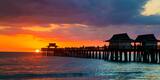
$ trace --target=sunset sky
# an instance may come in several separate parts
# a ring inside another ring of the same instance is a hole
[[[85,45],[89,46],[98,45],[104,45],[103,41],[110,38],[113,34],[118,33],[128,33],[131,38],[135,39],[136,35],[143,34],[154,33],[159,40],[160,38],[160,0],[0,0],[0,51],[33,51],[42,47],[46,47],[49,42],[56,42],[60,47],[71,46],[80,46]]]

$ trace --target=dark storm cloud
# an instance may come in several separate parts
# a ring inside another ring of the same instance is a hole
[[[30,23],[42,24],[57,23],[63,23],[61,24],[68,23],[78,23],[94,25],[102,26],[109,25],[128,24],[148,24],[152,25],[156,24],[160,24],[160,17],[158,16],[144,16],[140,15],[140,14],[143,9],[144,4],[148,1],[146,0],[0,0],[0,15],[1,19],[0,20],[0,24],[8,24],[8,23],[12,24],[25,23],[25,24]]]

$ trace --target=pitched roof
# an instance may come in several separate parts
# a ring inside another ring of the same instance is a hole
[[[128,35],[127,33],[123,33],[121,34],[117,34],[113,35],[111,39],[104,41],[107,42],[116,42],[123,41],[121,42],[126,41],[124,42],[129,41],[129,42],[133,41]]]
[[[155,36],[153,35],[155,34],[147,34],[143,35],[139,35],[136,39],[135,41],[141,42],[146,41],[160,41],[158,40],[157,40]]]

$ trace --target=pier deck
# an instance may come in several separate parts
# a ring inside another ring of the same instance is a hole
[[[101,59],[110,61],[121,62],[135,62],[152,63],[160,63],[160,49],[148,49],[144,48],[138,49],[140,48],[128,49],[110,49],[103,47],[102,47],[84,48],[86,47],[82,48],[42,48],[41,50],[43,55],[46,56],[55,56],[72,57],[84,58],[97,59]]]

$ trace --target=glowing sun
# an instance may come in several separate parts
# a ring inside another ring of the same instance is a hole
[[[36,53],[40,53],[40,50],[38,49],[35,50]]]

